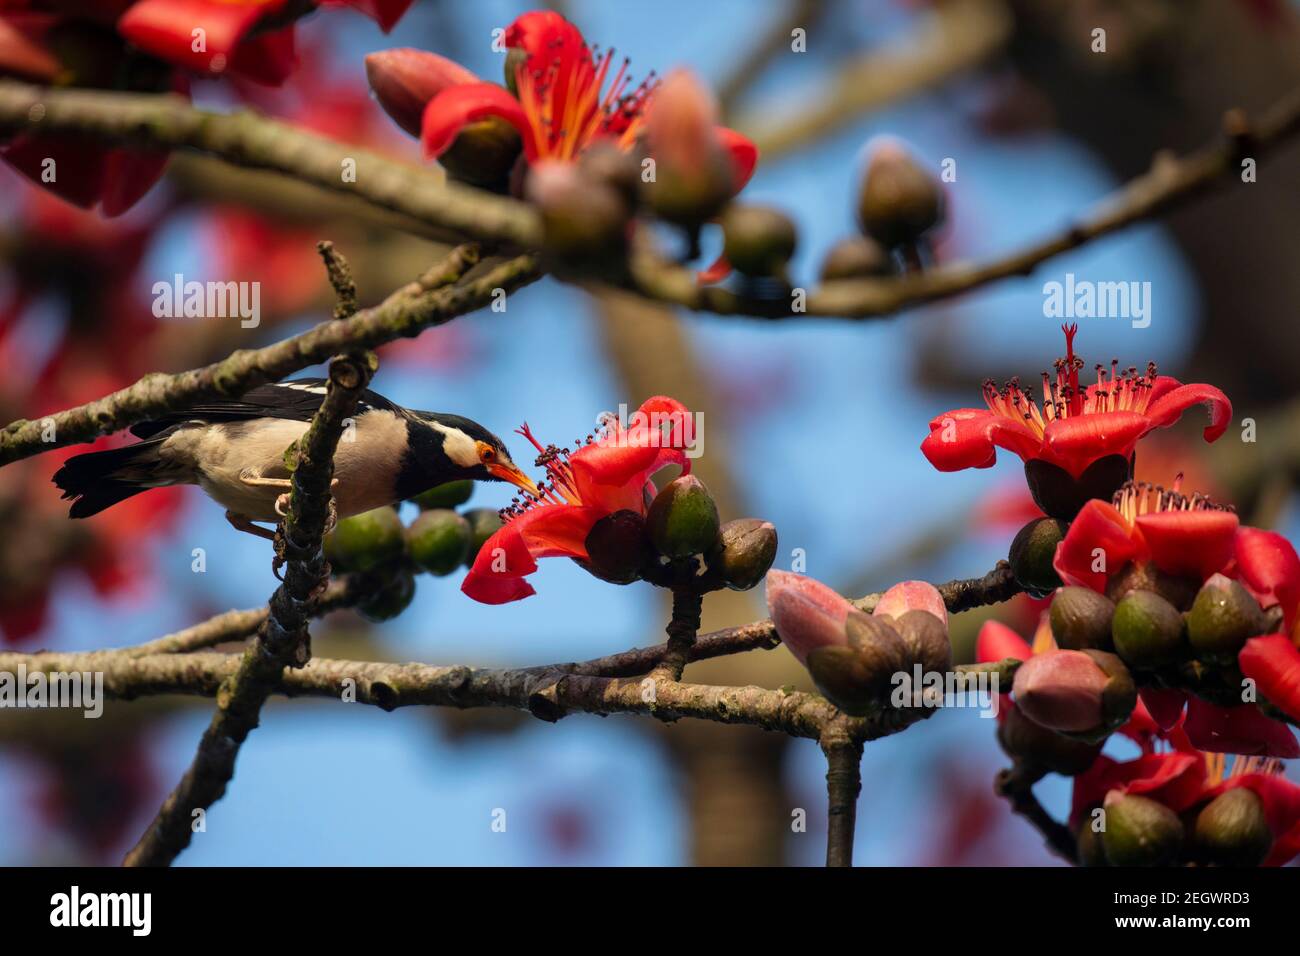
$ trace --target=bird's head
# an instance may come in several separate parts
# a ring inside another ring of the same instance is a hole
[[[456,472],[453,477],[478,480],[497,480],[511,483],[531,495],[538,494],[538,488],[534,481],[515,465],[503,440],[473,420],[445,413],[417,412],[418,416],[441,436],[441,451]]]

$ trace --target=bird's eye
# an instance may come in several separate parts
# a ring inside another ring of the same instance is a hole
[[[489,446],[483,446],[480,452],[481,461],[485,464],[489,464],[496,460],[496,452]]]

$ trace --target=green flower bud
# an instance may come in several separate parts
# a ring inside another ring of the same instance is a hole
[[[1209,803],[1196,817],[1193,832],[1193,843],[1198,859],[1208,863],[1226,866],[1258,866],[1266,859],[1273,845],[1274,837],[1269,826],[1260,797],[1249,788],[1239,786],[1225,791]]]
[[[1129,561],[1115,574],[1111,575],[1107,583],[1106,594],[1109,599],[1117,603],[1130,593],[1141,590],[1157,593],[1181,612],[1190,609],[1201,583],[1197,580],[1169,574],[1160,570],[1150,563],[1136,564]]]
[[[1104,848],[1101,833],[1093,829],[1090,819],[1085,821],[1076,835],[1076,845],[1079,865],[1086,867],[1103,867],[1108,865],[1104,852]]]
[[[375,623],[386,621],[396,617],[409,606],[414,596],[416,587],[414,576],[409,570],[403,568],[398,570],[376,590],[355,606],[359,614],[366,619]]]
[[[459,480],[445,483],[426,490],[412,499],[420,508],[425,510],[436,509],[454,508],[468,501],[472,495],[475,483],[471,480]]]
[[[1118,656],[1104,651],[1087,649],[1082,652],[1098,666],[1106,676],[1107,680],[1101,691],[1102,726],[1089,737],[1095,740],[1102,740],[1129,720],[1138,701],[1137,688],[1130,672]]]
[[[584,542],[588,554],[587,569],[594,575],[611,583],[628,584],[638,579],[642,569],[651,558],[645,531],[645,523],[640,514],[630,510],[619,510],[596,521]]]
[[[877,242],[865,236],[843,238],[833,246],[823,261],[820,276],[825,281],[889,276],[895,272],[889,255]]]
[[[1016,535],[1009,550],[1009,560],[1013,574],[1018,582],[1032,597],[1044,597],[1063,584],[1053,565],[1056,548],[1064,537],[1066,529],[1065,523],[1057,519],[1045,517],[1028,522]]]
[[[463,563],[470,547],[472,534],[469,522],[454,511],[446,509],[434,509],[421,513],[407,530],[407,546],[412,559],[422,569],[437,576],[443,576],[451,573]]]
[[[522,151],[522,140],[517,130],[509,123],[497,117],[488,117],[464,126],[450,146],[438,159],[451,178],[482,188],[502,189],[509,179],[510,174]]]
[[[1062,735],[1040,725],[1026,716],[1014,704],[1005,708],[997,732],[998,741],[1008,755],[1031,766],[1038,767],[1066,776],[1076,776],[1091,767],[1102,747],[1102,743],[1093,743]]]
[[[750,277],[785,277],[786,267],[796,248],[797,235],[794,223],[784,213],[767,206],[731,204],[720,217],[724,235],[724,254],[729,263],[739,272]]]
[[[773,525],[769,522],[754,518],[744,518],[726,522],[720,529],[721,547],[710,560],[711,566],[717,569],[729,589],[741,591],[748,590],[761,581],[774,561],[777,547],[777,534]]]
[[[468,521],[471,532],[471,537],[468,550],[465,559],[466,566],[472,565],[482,547],[491,536],[503,526],[503,522],[498,512],[493,509],[479,508],[466,510],[462,516]]]
[[[891,622],[856,611],[850,611],[845,623],[846,644],[819,647],[809,652],[806,661],[807,668],[818,688],[829,700],[846,713],[861,717],[887,705],[895,675],[910,668],[907,646]]]
[[[655,548],[664,556],[675,559],[708,552],[714,549],[719,540],[720,526],[716,505],[702,482],[693,475],[684,475],[671,482],[657,495],[646,516],[646,525]]]
[[[1109,455],[1095,461],[1076,478],[1059,466],[1042,459],[1031,459],[1025,463],[1024,469],[1027,483],[1033,498],[1046,515],[1068,522],[1073,520],[1086,502],[1093,498],[1110,501],[1117,490],[1132,477],[1133,460],[1120,455]]]
[[[1116,607],[1109,599],[1088,588],[1076,586],[1065,586],[1055,592],[1050,611],[1051,630],[1058,646],[1064,649],[1081,650],[1085,649],[1112,650],[1112,620]]]
[[[1107,798],[1105,805],[1105,827],[1101,835],[1106,858],[1111,866],[1143,866],[1150,867],[1171,865],[1177,860],[1183,844],[1184,830],[1177,814],[1158,802],[1142,796],[1116,794]]]
[[[1176,662],[1185,651],[1184,622],[1176,608],[1161,596],[1149,590],[1135,590],[1128,593],[1115,608],[1111,631],[1115,650],[1124,661],[1133,667],[1145,670],[1156,670]]]
[[[405,547],[404,527],[394,507],[386,506],[340,520],[334,530],[325,538],[324,551],[326,558],[336,570],[370,572],[402,557]]]
[[[863,232],[889,250],[913,243],[942,220],[944,211],[944,195],[936,179],[913,159],[896,140],[881,143],[873,150],[859,195],[858,215]]]
[[[1263,633],[1263,614],[1257,602],[1241,584],[1220,574],[1215,574],[1206,582],[1197,595],[1187,616],[1187,634],[1194,653],[1199,659],[1221,663],[1232,663],[1248,639]]]

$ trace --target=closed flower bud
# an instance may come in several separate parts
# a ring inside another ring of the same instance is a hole
[[[820,276],[823,281],[864,278],[883,277],[893,274],[894,268],[889,255],[877,242],[865,236],[843,238],[833,246],[823,261]]]
[[[1045,517],[1028,522],[1015,536],[1009,550],[1009,561],[1015,580],[1033,597],[1044,597],[1063,584],[1053,565],[1057,546],[1065,536],[1066,526],[1061,520]]]
[[[766,574],[766,596],[769,612],[781,640],[801,664],[806,665],[809,653],[818,647],[847,645],[845,622],[853,607],[846,599],[822,583],[804,575],[773,569]]]
[[[514,126],[498,117],[488,117],[464,126],[450,145],[437,159],[453,179],[482,188],[503,191],[509,183],[511,174],[522,152],[522,139]]]
[[[932,175],[920,166],[897,140],[887,139],[880,142],[872,151],[859,196],[859,220],[864,233],[888,249],[912,244],[943,219],[944,198],[940,185]]]
[[[948,622],[946,606],[937,588],[925,581],[910,580],[897,583],[888,589],[881,597],[873,609],[873,615],[898,618],[909,611],[916,610],[926,611],[935,617],[946,627]]]
[[[468,552],[472,535],[469,522],[454,511],[447,509],[432,509],[421,513],[406,530],[408,552],[416,565],[435,576],[448,575],[463,563]]]
[[[719,518],[716,505],[704,484],[695,475],[684,475],[667,484],[655,498],[646,515],[646,524],[653,544],[660,554],[675,559],[711,551],[718,543],[720,531]]]
[[[1268,823],[1262,802],[1257,794],[1247,787],[1239,786],[1225,791],[1213,800],[1197,815],[1193,830],[1193,846],[1199,861],[1222,866],[1258,866],[1266,859],[1273,845],[1274,837]]]
[[[397,48],[370,53],[365,58],[365,69],[369,84],[379,104],[402,129],[416,137],[420,135],[425,107],[436,94],[452,86],[478,82],[478,78],[463,66],[436,54],[411,48]]]
[[[365,572],[372,571],[394,561],[403,555],[405,548],[405,530],[395,508],[386,506],[340,520],[334,530],[325,538],[324,552],[327,559],[336,570]]]
[[[894,624],[908,650],[911,663],[920,665],[924,673],[934,672],[945,673],[950,670],[952,652],[946,625],[930,611],[918,610],[907,611],[894,619]]]
[[[770,277],[785,278],[787,265],[794,253],[797,241],[797,233],[793,222],[784,213],[767,206],[731,204],[721,217],[724,240],[723,254],[732,267],[744,275],[756,278]]]
[[[491,536],[503,527],[503,522],[497,510],[484,508],[468,509],[463,516],[469,524],[471,532],[471,537],[469,547],[465,559],[466,566],[472,566],[481,548]]]
[[[1058,650],[1035,655],[1022,663],[1015,673],[1013,691],[1017,707],[1030,719],[1049,729],[1065,732],[1081,732],[1093,730],[1103,724],[1102,694],[1108,680],[1107,676],[1087,654],[1078,651]]]
[[[1190,609],[1201,584],[1200,580],[1168,574],[1149,562],[1137,563],[1129,562],[1109,578],[1106,588],[1106,597],[1117,603],[1133,591],[1148,591],[1158,594],[1181,612]]]
[[[1106,858],[1111,866],[1132,867],[1146,867],[1167,866],[1177,861],[1184,839],[1184,829],[1176,813],[1154,800],[1140,796],[1124,794],[1115,791],[1107,796],[1104,806],[1105,812],[1102,842]]]
[[[1247,640],[1263,633],[1264,624],[1262,611],[1257,602],[1241,584],[1220,574],[1215,574],[1208,579],[1198,593],[1187,616],[1187,635],[1194,653],[1200,659],[1220,663],[1233,663]]]
[[[649,549],[645,531],[645,522],[641,515],[631,510],[619,510],[596,521],[586,538],[585,545],[588,555],[587,567],[590,572],[601,579],[618,584],[631,583],[640,577],[641,570],[649,559]]]
[[[1102,743],[1093,743],[1062,735],[1035,722],[1026,716],[1013,704],[1003,710],[997,733],[999,743],[1008,755],[1030,766],[1066,776],[1076,776],[1091,767],[1102,747]]]
[[[1024,468],[1027,484],[1035,502],[1046,515],[1068,522],[1074,519],[1087,501],[1093,498],[1110,501],[1117,490],[1132,477],[1132,459],[1116,454],[1097,459],[1076,477],[1057,465],[1042,459],[1029,459]]]
[[[1111,629],[1115,652],[1130,666],[1144,670],[1156,670],[1176,662],[1186,648],[1183,619],[1175,607],[1158,594],[1148,590],[1135,590],[1127,594],[1116,606]]]
[[[1088,649],[1081,652],[1091,659],[1106,676],[1107,681],[1102,690],[1102,725],[1082,735],[1087,739],[1103,739],[1128,721],[1136,706],[1138,698],[1136,685],[1128,669],[1120,658],[1114,654],[1093,649]]]
[[[741,591],[754,587],[769,570],[775,558],[777,546],[777,533],[772,523],[754,518],[744,518],[727,522],[720,527],[720,547],[710,562],[719,572],[728,588]]]
[[[356,610],[367,620],[377,623],[389,620],[396,617],[409,606],[415,594],[416,586],[413,574],[404,568],[393,572],[392,576],[357,605]]]
[[[1088,588],[1076,586],[1065,586],[1055,591],[1050,610],[1050,622],[1053,637],[1060,648],[1070,650],[1098,649],[1112,650],[1112,620],[1116,606],[1104,596]]]
[[[585,178],[575,165],[556,162],[538,162],[529,169],[525,197],[537,206],[542,218],[544,248],[546,253],[561,263],[582,265],[587,268],[608,265],[621,261],[625,249],[631,213],[626,203],[611,186]]]
[[[807,668],[818,688],[829,700],[846,713],[856,716],[862,716],[887,705],[896,674],[907,672],[910,667],[908,650],[901,636],[887,619],[875,618],[853,609],[847,616],[844,627],[847,644],[815,648],[807,656]]]
[[[454,508],[468,501],[474,491],[474,482],[470,480],[459,480],[445,483],[426,490],[412,499],[421,509]]]
[[[1079,865],[1086,867],[1104,867],[1109,864],[1105,856],[1102,834],[1093,828],[1090,820],[1086,820],[1080,827],[1076,836],[1076,851]]]
[[[597,142],[582,153],[579,159],[579,169],[586,178],[609,186],[624,199],[629,209],[636,208],[641,181],[641,166],[636,156],[609,143]]]
[[[645,123],[646,138],[654,164],[654,178],[644,185],[648,202],[658,216],[666,220],[693,229],[717,215],[735,192],[736,174],[732,161],[716,132],[717,108],[711,94],[688,70],[674,70],[658,87],[650,104]]]

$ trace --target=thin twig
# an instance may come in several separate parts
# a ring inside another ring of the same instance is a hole
[[[671,620],[667,627],[667,639],[662,657],[651,673],[652,678],[679,681],[696,642],[701,619],[702,597],[699,591],[688,585],[673,587]]]
[[[1042,777],[1042,773],[1028,770],[1019,764],[998,772],[994,786],[995,792],[1008,800],[1013,811],[1024,818],[1040,832],[1050,850],[1070,863],[1078,863],[1078,853],[1076,840],[1068,827],[1051,817],[1032,792],[1032,786]]]
[[[37,421],[17,420],[0,430],[0,466],[62,446],[89,441],[160,414],[204,399],[237,396],[253,387],[270,382],[344,352],[373,347],[423,331],[490,304],[500,292],[511,292],[540,278],[534,257],[526,255],[509,259],[475,279],[412,297],[409,286],[398,290],[376,306],[360,311],[348,319],[325,322],[306,332],[260,349],[240,350],[225,359],[202,368],[175,374],[153,373],[99,400],[48,415]],[[43,440],[52,433],[42,434],[52,424],[53,441]]]
[[[327,392],[308,429],[299,442],[292,475],[290,501],[280,534],[286,560],[284,580],[271,597],[268,615],[240,660],[236,672],[222,682],[217,694],[217,708],[200,742],[193,762],[123,863],[128,866],[166,866],[189,845],[195,815],[204,812],[222,796],[233,773],[238,752],[247,735],[257,726],[262,705],[276,687],[286,667],[303,667],[310,656],[307,626],[313,600],[328,583],[329,569],[322,551],[322,539],[331,516],[331,490],[334,454],[347,418],[351,416],[375,369],[373,355],[340,356],[331,363]],[[325,243],[322,249],[332,280],[341,297],[347,297],[352,284],[345,262]],[[355,291],[350,294],[355,308]]]

